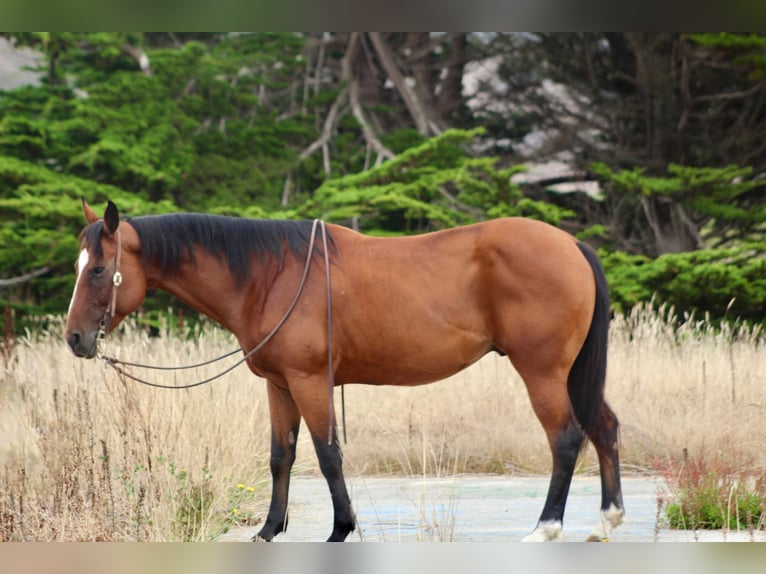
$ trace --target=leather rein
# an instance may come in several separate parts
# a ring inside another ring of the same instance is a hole
[[[96,343],[97,347],[97,358],[114,369],[123,380],[127,378],[139,383],[156,388],[173,389],[188,389],[206,384],[223,376],[245,362],[261,349],[273,338],[288,319],[296,306],[304,289],[310,268],[318,226],[321,230],[325,270],[326,287],[327,297],[326,301],[327,315],[329,427],[328,432],[328,445],[331,445],[334,425],[334,377],[332,343],[332,310],[331,277],[325,221],[315,219],[312,226],[307,255],[302,276],[293,300],[282,317],[267,335],[238,361],[214,376],[192,383],[181,385],[166,385],[148,381],[130,373],[123,367],[133,367],[164,371],[192,369],[214,363],[241,352],[241,348],[235,349],[214,359],[195,364],[175,367],[150,365],[125,361],[104,354],[109,325],[116,309],[117,292],[124,279],[120,271],[121,253],[121,237],[119,228],[116,232],[117,251],[115,257],[115,271],[112,278],[112,290],[109,304],[99,325]],[[342,410],[344,442],[346,442],[345,407],[344,389],[341,387]]]

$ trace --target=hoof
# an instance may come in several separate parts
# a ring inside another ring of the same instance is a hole
[[[590,542],[607,542],[613,530],[622,523],[624,515],[624,509],[618,507],[613,504],[606,510],[601,510],[601,521],[585,541]]]
[[[532,533],[522,539],[523,542],[543,542],[560,540],[563,537],[562,532],[562,523],[558,521],[552,521],[550,522],[540,523]]]

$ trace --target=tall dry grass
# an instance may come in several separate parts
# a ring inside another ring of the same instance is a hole
[[[0,387],[0,539],[41,540],[200,540],[210,537],[240,517],[239,505],[253,487],[253,497],[264,492],[268,457],[268,416],[263,385],[243,369],[214,385],[192,390],[165,391],[121,382],[113,371],[97,361],[75,360],[62,343],[60,323],[44,334],[18,341],[11,363],[5,366]],[[109,353],[157,364],[180,365],[199,361],[199,357],[232,346],[230,337],[213,328],[189,341],[167,336],[155,340],[130,325],[124,335],[110,339]],[[186,377],[203,377],[213,373],[211,368],[180,374],[167,372],[156,380],[179,385]]]
[[[0,382],[0,540],[205,540],[241,521],[263,519],[268,502],[269,421],[264,384],[243,367],[203,388],[171,391],[124,383],[99,362],[74,359],[61,341],[62,324],[56,321],[46,333],[22,338],[4,361]],[[627,472],[651,472],[658,459],[670,461],[720,452],[763,473],[766,461],[761,445],[766,441],[766,395],[763,333],[725,327],[718,331],[702,320],[679,320],[666,310],[653,311],[646,306],[613,321],[606,396],[621,420],[621,453]],[[465,472],[548,473],[550,460],[544,434],[532,412],[523,383],[505,358],[491,355],[465,371],[441,383],[415,388],[349,386],[346,390],[348,444],[344,446],[346,475],[387,473],[445,475]],[[231,336],[211,326],[184,339],[166,334],[154,339],[129,324],[121,335],[111,338],[109,352],[122,358],[178,366],[218,355],[236,346]],[[304,428],[299,439],[295,473],[318,473],[313,450]],[[214,374],[216,366],[184,373],[151,373],[157,382],[179,384]],[[578,472],[598,472],[591,446],[578,465]]]

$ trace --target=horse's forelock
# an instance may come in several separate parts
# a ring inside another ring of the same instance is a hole
[[[103,256],[103,250],[101,241],[103,232],[103,221],[100,220],[85,227],[80,234],[79,238],[84,247],[92,251],[95,256],[99,257]]]

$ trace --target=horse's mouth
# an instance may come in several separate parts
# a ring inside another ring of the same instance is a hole
[[[93,359],[96,355],[96,345],[94,344],[90,349],[84,350],[80,349],[73,351],[75,355],[80,358]]]
[[[91,359],[95,357],[97,352],[97,342],[96,337],[84,339],[77,334],[73,334],[68,338],[67,342],[70,349],[75,356],[79,358],[84,358]]]

